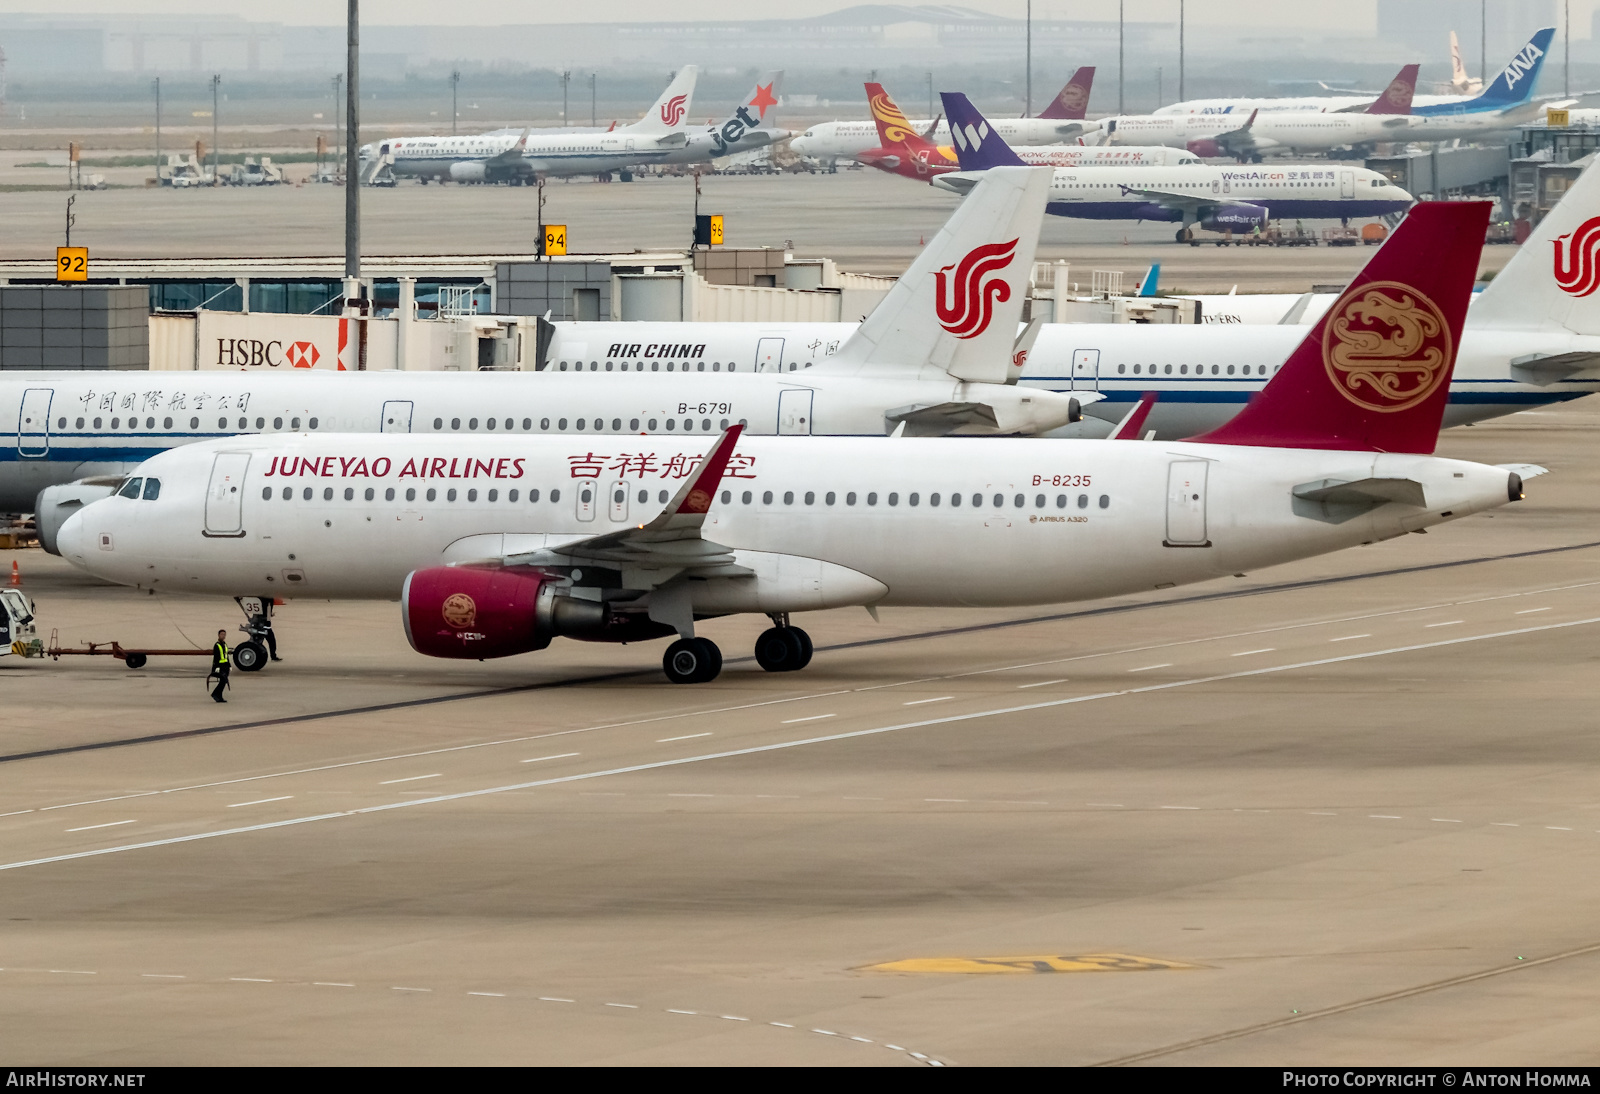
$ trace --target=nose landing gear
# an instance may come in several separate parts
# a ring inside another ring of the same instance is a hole
[[[248,621],[239,628],[250,637],[235,646],[232,656],[234,666],[245,672],[258,672],[270,661],[282,660],[276,655],[276,640],[273,632],[271,616],[276,601],[271,597],[235,597],[236,602],[244,613]]]

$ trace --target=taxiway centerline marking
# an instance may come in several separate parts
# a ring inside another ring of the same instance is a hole
[[[1057,708],[1077,704],[1237,680],[1492,640],[1600,624],[1600,616],[1582,619],[1304,661],[1088,694],[1050,701],[997,708],[826,735],[629,765],[544,779],[433,796],[264,823],[16,861],[0,864],[0,871],[11,870],[287,827],[352,816],[362,816],[427,805],[467,800],[498,794],[823,744],[902,731]]]

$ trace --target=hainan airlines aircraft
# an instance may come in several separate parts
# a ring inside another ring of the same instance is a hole
[[[1188,241],[1194,224],[1211,231],[1249,231],[1275,219],[1342,219],[1395,215],[1410,207],[1414,198],[1387,178],[1369,169],[1328,165],[1263,168],[1237,168],[1198,164],[1163,168],[1092,167],[1056,170],[1048,210],[1051,214],[1082,219],[1178,222],[1177,240]],[[960,193],[972,186],[989,167],[1018,164],[1017,156],[963,94],[946,92],[943,97],[962,171],[933,178],[933,185]]]
[[[479,660],[538,651],[560,636],[611,643],[675,636],[662,662],[672,683],[708,682],[720,672],[722,652],[695,630],[698,620],[739,613],[766,614],[775,624],[756,640],[755,659],[768,672],[804,667],[813,645],[792,614],[849,605],[1007,607],[1092,599],[1206,580],[1398,536],[1521,499],[1529,465],[1490,466],[1432,456],[1490,205],[1440,202],[1416,209],[1249,407],[1224,428],[1180,443],[745,438],[732,426],[710,446],[678,438],[429,437],[284,435],[208,442],[152,457],[117,495],[84,507],[59,532],[64,557],[100,578],[159,591],[399,600],[409,643],[426,656]],[[979,251],[1011,246],[1002,233]]]
[[[1078,136],[1086,130],[1084,119],[1095,69],[1090,66],[1079,69],[1040,115],[1034,118],[1000,119],[992,123],[1010,144],[1021,146],[1056,144]],[[880,146],[879,127],[883,121],[878,100],[869,95],[869,107],[874,119],[866,121],[838,121],[815,124],[791,141],[790,148],[806,159],[831,165],[839,159],[856,159],[860,153]],[[940,119],[909,121],[895,107],[893,125],[904,124],[911,131],[936,144],[948,144],[950,137],[948,125]]]
[[[868,82],[865,86],[879,133],[881,147],[858,152],[856,159],[867,166],[921,181],[961,169],[954,147],[936,145],[920,136],[880,84]],[[1192,153],[1165,147],[1129,148],[1118,146],[1078,146],[1023,147],[1016,152],[1019,161],[1030,166],[1067,167],[1106,166],[1164,166],[1201,163],[1200,159]]]
[[[1160,114],[1103,118],[1095,124],[1105,143],[1137,146],[1160,145],[1183,148],[1202,156],[1232,156],[1244,160],[1257,160],[1265,153],[1321,152],[1340,147],[1384,141],[1406,140],[1418,65],[1406,65],[1383,93],[1361,113],[1336,112],[1272,113],[1251,112],[1242,125],[1238,115]]]
[[[494,134],[392,138],[366,145],[360,151],[364,163],[381,156],[396,177],[474,182],[498,182],[530,179],[536,170],[528,157],[550,156],[557,149],[564,161],[582,161],[583,171],[546,173],[600,173],[655,158],[686,144],[688,135],[684,122],[691,106],[699,69],[693,65],[686,65],[680,70],[640,122],[610,131],[543,131],[535,137],[525,128],[519,135],[503,131]]]
[[[46,543],[68,510],[110,492],[130,467],[164,449],[233,434],[346,432],[567,434],[590,437],[663,433],[699,435],[742,423],[750,433],[1033,435],[1076,421],[1083,398],[1017,387],[1013,356],[1031,344],[1017,334],[1041,224],[1049,171],[1027,169],[1001,173],[960,207],[868,319],[845,336],[830,360],[800,378],[760,372],[748,362],[704,356],[705,347],[679,339],[651,347],[672,357],[607,363],[604,370],[548,369],[541,373],[263,373],[203,372],[33,373],[0,380],[0,511],[35,512]],[[996,237],[1007,242],[1001,251],[981,250]]]

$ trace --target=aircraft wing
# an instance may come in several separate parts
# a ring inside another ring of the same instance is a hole
[[[700,460],[678,491],[653,520],[635,527],[528,552],[507,555],[500,561],[503,566],[547,567],[595,564],[622,569],[624,587],[651,590],[683,574],[701,577],[751,576],[754,572],[735,563],[733,550],[701,538],[702,527],[743,428],[734,424],[720,436],[711,450]]]
[[[1082,135],[1085,131],[1085,125],[1079,121],[1067,121],[1055,127],[1054,131],[1059,138],[1068,139]]]
[[[506,151],[486,160],[486,165],[510,165],[520,163],[525,151],[531,127],[525,127],[516,143]]]
[[[1125,194],[1150,198],[1164,208],[1192,212],[1214,207],[1221,203],[1215,195],[1202,196],[1148,187],[1137,187],[1124,185],[1120,187]]]

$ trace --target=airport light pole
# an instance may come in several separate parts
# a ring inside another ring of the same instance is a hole
[[[156,77],[154,81],[155,105],[155,146],[156,176],[158,186],[161,175],[161,97],[160,78]]]
[[[212,151],[213,187],[220,184],[218,149],[218,111],[220,74],[214,74],[211,80],[211,84],[213,92],[213,144]]]
[[[1180,102],[1185,101],[1185,0],[1179,0],[1179,77],[1178,98]]]
[[[1480,79],[1487,84],[1486,53],[1486,41],[1487,37],[1486,26],[1486,0],[1480,0]]]
[[[1125,82],[1124,77],[1124,14],[1125,0],[1119,0],[1119,12],[1118,25],[1119,29],[1118,78],[1118,116],[1125,114],[1124,99]]]
[[[931,71],[926,72],[928,96],[928,116],[930,119],[935,117],[934,110],[933,84]]]
[[[1570,0],[1564,0],[1563,7],[1564,81],[1564,98],[1570,98]]]
[[[343,80],[343,74],[339,74],[332,77],[333,95],[333,109],[335,117],[335,153],[342,148],[342,136],[341,91]]]
[[[597,128],[597,73],[592,71],[590,76],[591,92],[591,128]]]
[[[360,282],[360,219],[359,136],[359,0],[347,0],[347,58],[346,105],[347,123],[345,203],[345,261],[344,265],[346,306],[364,297]]]
[[[458,117],[458,86],[460,78],[460,70],[452,70],[450,77],[452,88],[452,135],[457,135]]]
[[[1027,0],[1026,9],[1026,39],[1025,52],[1026,56],[1025,97],[1025,117],[1031,116],[1031,0]]]
[[[562,86],[563,98],[562,123],[564,127],[569,125],[568,112],[568,92],[571,74],[570,70],[563,70],[560,78]]]

